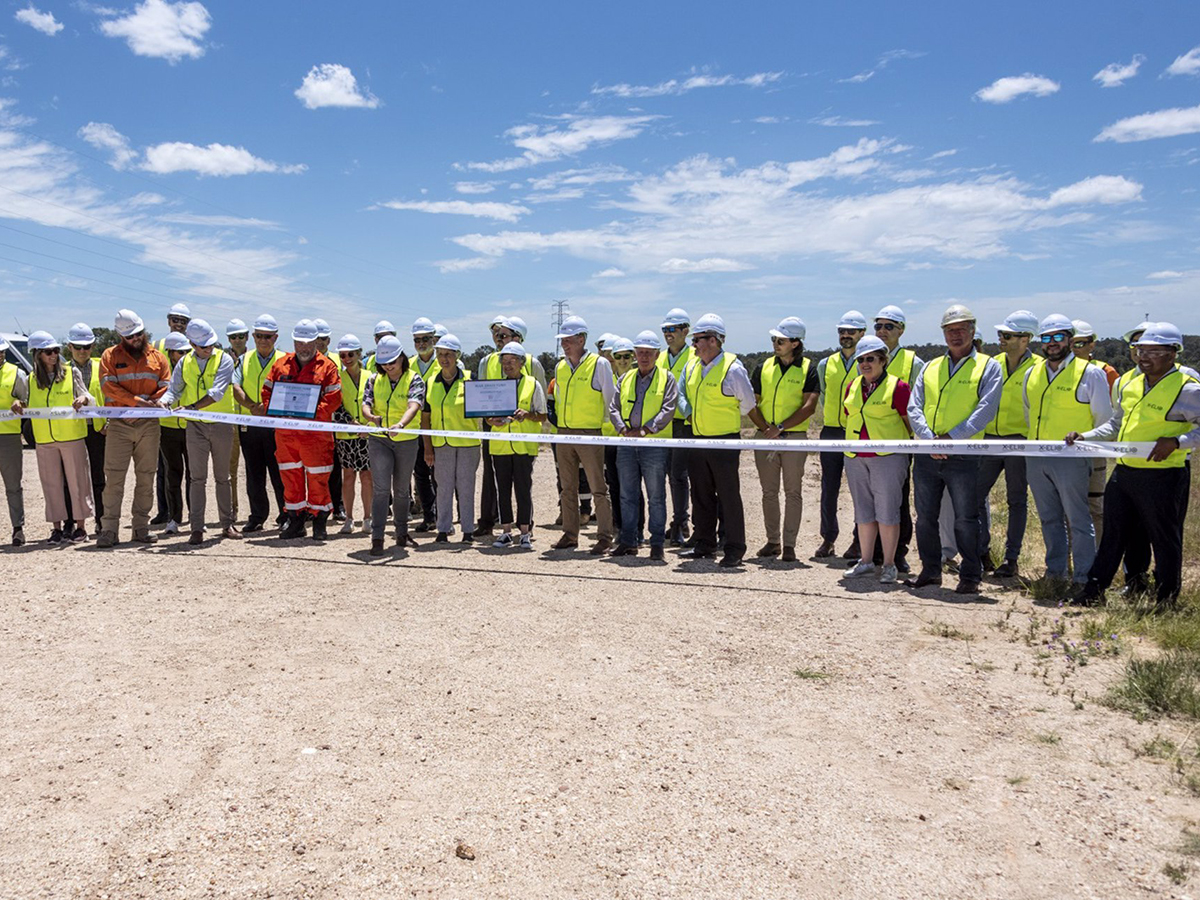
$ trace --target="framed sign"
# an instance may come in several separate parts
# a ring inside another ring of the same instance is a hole
[[[517,396],[518,380],[504,379],[496,380],[467,381],[463,384],[464,396],[464,415],[469,418],[496,417],[509,417],[517,410]]]
[[[267,411],[267,416],[273,416],[308,419],[313,419],[321,396],[322,386],[317,384],[279,382],[274,385]]]

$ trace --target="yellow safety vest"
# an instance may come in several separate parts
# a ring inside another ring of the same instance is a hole
[[[823,426],[828,427],[840,427],[845,425],[845,412],[843,400],[847,379],[854,377],[852,373],[856,367],[852,364],[848,371],[844,365],[844,358],[840,352],[836,352],[827,357],[824,369],[825,379],[824,383],[825,393],[823,408]]]
[[[340,373],[342,406],[350,415],[355,424],[367,424],[361,414],[362,397],[370,374],[361,365],[357,384],[349,373],[348,369],[343,368]],[[336,432],[335,437],[339,439],[352,439],[365,436],[359,433],[343,432]]]
[[[1111,389],[1110,397],[1114,406],[1118,405],[1120,395],[1126,385],[1134,378],[1141,374],[1136,363],[1133,368],[1121,374]]]
[[[570,429],[601,429],[605,416],[604,394],[593,386],[595,370],[599,356],[588,351],[573,371],[567,359],[560,360],[556,369],[556,405],[560,427]]]
[[[101,407],[105,405],[104,398],[100,385],[99,368],[99,359],[92,359],[87,387],[93,402],[92,405]],[[104,427],[106,419],[101,418],[92,418],[88,420],[94,432]],[[74,362],[65,363],[67,370],[76,368]]]
[[[985,428],[985,435],[1019,435],[1024,438],[1028,432],[1024,411],[1024,393],[1025,373],[1041,359],[1031,355],[1022,361],[1012,373],[1007,372],[1008,359],[1006,353],[996,358],[1004,374],[1001,397],[997,415]]]
[[[370,353],[363,362],[362,368],[373,374],[378,371],[375,353]]]
[[[193,350],[182,359],[184,388],[179,400],[180,406],[187,406],[198,402],[212,389],[223,354],[221,349],[217,348],[210,357],[202,374]],[[207,412],[231,413],[235,411],[235,399],[230,385],[223,393],[221,399],[206,407]],[[187,418],[203,422],[213,421],[194,415]]]
[[[268,373],[275,363],[285,355],[280,349],[274,349],[270,358],[265,366],[260,366],[257,350],[248,350],[242,359],[242,388],[245,394],[255,403],[262,403],[262,389]]]
[[[401,420],[407,409],[409,388],[414,377],[419,377],[416,369],[411,364],[394,387],[386,373],[377,373],[373,382],[373,412],[382,418],[382,427],[391,428]],[[420,436],[409,432],[420,427],[420,414],[414,416],[402,431],[382,436],[390,437],[394,441],[416,440]]]
[[[1122,390],[1120,398],[1122,418],[1117,440],[1121,442],[1154,441],[1163,437],[1178,437],[1192,430],[1191,423],[1167,421],[1166,417],[1185,384],[1194,380],[1176,368],[1160,379],[1148,392],[1145,388],[1145,376],[1140,371]],[[1153,462],[1142,456],[1118,458],[1117,464],[1137,468],[1178,468],[1184,465],[1188,454],[1187,450],[1176,450],[1162,462]]]
[[[923,412],[927,423],[936,436],[944,435],[967,419],[978,404],[981,378],[988,358],[979,353],[963,361],[952,376],[949,371],[949,357],[945,354],[924,367],[922,373],[924,396]]]
[[[669,350],[661,350],[658,360],[658,365],[671,373],[678,385],[682,386],[686,378],[685,372],[693,359],[693,348],[686,345],[675,360],[674,364],[670,364]],[[682,420],[687,418],[678,406],[674,414],[674,419]]]
[[[900,348],[889,362],[886,368],[886,372],[893,375],[911,385],[912,377],[912,372],[916,357],[915,352],[910,349]]]
[[[447,388],[441,378],[436,376],[427,382],[427,398],[430,409],[430,424],[434,430],[457,431],[480,431],[479,419],[465,417],[465,390],[463,386],[470,378],[469,373],[463,372]],[[433,435],[430,440],[435,448],[448,445],[452,447],[469,447],[481,445],[481,439]],[[440,367],[434,367],[440,372]]]
[[[500,380],[504,378],[501,366],[500,358],[501,354],[497,351],[492,353],[487,357],[484,369],[484,380]],[[533,361],[532,355],[527,353],[521,371],[525,375],[533,375],[532,361]]]
[[[6,411],[10,410],[15,399],[13,394],[17,380],[18,367],[10,362],[5,362],[0,368],[0,408]],[[20,434],[21,430],[22,420],[14,418],[8,420],[0,421],[0,434]]]
[[[893,408],[894,393],[900,379],[893,374],[885,374],[883,381],[864,402],[862,395],[863,376],[859,375],[850,384],[845,401],[846,413],[846,440],[861,440],[861,431],[865,426],[869,440],[904,440],[909,438],[909,432],[904,420]],[[880,456],[890,455],[890,452],[871,451]],[[847,451],[846,456],[854,458],[857,454]]]
[[[741,423],[740,403],[736,397],[727,396],[721,391],[724,380],[736,358],[732,352],[723,352],[720,358],[714,361],[707,375],[703,375],[703,365],[698,357],[689,369],[687,376],[687,394],[692,410],[693,429],[696,436],[720,436],[740,433]]]
[[[800,364],[793,363],[785,372],[777,358],[773,356],[763,363],[761,375],[761,387],[759,410],[769,423],[778,425],[794,414],[803,405],[803,387],[807,379],[811,363],[808,358],[802,358]],[[807,422],[802,422],[785,429],[789,432],[803,432],[807,430]]]
[[[650,383],[643,395],[641,415],[641,427],[655,418],[662,409],[665,397],[666,380],[669,376],[669,371],[664,366],[656,366],[652,374]],[[636,368],[626,373],[621,380],[619,396],[621,417],[627,428],[631,426],[631,416],[636,400],[636,383],[639,373]],[[645,437],[658,438],[666,438],[671,436],[668,428],[657,432],[646,434]]]
[[[324,355],[334,363],[340,373],[343,369],[343,366],[340,360],[340,356],[336,353],[326,352]]]
[[[1046,360],[1040,359],[1029,375],[1025,389],[1029,402],[1028,438],[1032,440],[1062,440],[1069,433],[1087,431],[1094,426],[1090,405],[1077,400],[1078,388],[1089,365],[1076,357],[1070,362],[1065,363],[1053,380],[1050,380]]]
[[[537,457],[540,444],[530,441],[509,441],[494,439],[490,441],[489,450],[491,456],[502,456],[519,454]],[[518,385],[518,408],[531,411],[537,383],[532,376],[523,374]],[[504,426],[492,427],[492,433],[526,433],[535,434],[541,432],[541,423],[527,419],[521,423],[514,419]]]
[[[87,432],[87,419],[32,419],[33,433],[37,444],[44,444],[73,441],[83,439]],[[30,409],[69,407],[73,405],[73,376],[68,369],[66,376],[46,388],[38,387],[36,377],[30,376],[28,384]]]
[[[158,420],[161,428],[167,428],[177,430],[186,429],[187,421],[183,417],[177,416],[162,417]],[[170,366],[170,356],[164,349],[163,352]],[[177,365],[182,364],[183,358],[180,361]],[[171,366],[172,375],[174,370]]]

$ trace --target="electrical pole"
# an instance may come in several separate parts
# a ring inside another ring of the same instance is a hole
[[[556,335],[560,332],[563,321],[570,315],[569,304],[569,300],[560,300],[556,301],[551,301],[551,315],[550,319],[552,328],[552,334]]]

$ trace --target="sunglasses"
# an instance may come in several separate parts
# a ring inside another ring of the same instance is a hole
[[[865,330],[863,329],[850,329],[838,328],[838,333],[839,337],[852,336],[860,334]]]
[[[69,347],[73,350],[77,350],[81,351],[85,350],[90,349],[92,345],[88,345],[70,344]]]
[[[674,333],[686,330],[688,326],[665,326],[661,329],[663,334],[674,334]]]
[[[999,342],[1012,339],[1015,339],[1024,335],[1020,333],[1015,333],[999,331],[997,333]]]
[[[890,332],[896,330],[900,327],[897,323],[889,322],[876,322],[874,326],[875,331],[885,331]]]
[[[277,338],[277,334],[273,333],[261,333],[255,332],[253,336],[255,340],[272,340]]]
[[[240,339],[243,340],[248,338],[248,332],[241,332],[227,335],[227,338],[231,340],[236,340]]]
[[[1058,343],[1062,343],[1068,340],[1068,334],[1061,332],[1052,334],[1042,335],[1039,336],[1039,341],[1043,344]]]
[[[798,339],[788,338],[772,337],[772,343],[777,345],[778,344],[788,344],[800,341]]]
[[[178,324],[182,325],[186,325],[190,320],[186,318],[180,317],[172,317],[168,316],[168,322],[170,325],[174,325]]]
[[[693,336],[691,341],[693,346],[703,340],[716,339],[717,335],[710,333],[701,333]]]
[[[622,361],[635,359],[633,353],[622,352],[624,353],[614,353],[612,357],[616,360],[622,360]]]
[[[1154,348],[1138,347],[1138,356],[1145,356],[1149,357],[1154,356],[1164,356],[1174,351],[1173,348],[1161,347],[1163,348]]]
[[[45,355],[60,355],[60,348],[49,348],[40,350],[39,352]]]
[[[1096,340],[1093,338],[1088,338],[1086,339],[1079,339],[1074,341],[1073,344],[1074,347],[1084,347],[1093,344]]]
[[[338,355],[340,359],[345,360],[350,360],[354,358],[356,353],[362,352],[360,351],[339,351]]]
[[[426,344],[434,341],[435,337],[431,335],[427,335],[423,336],[414,336],[413,338],[414,344]]]
[[[879,356],[872,354],[866,354],[858,358],[858,364],[868,363],[869,364],[883,361]]]

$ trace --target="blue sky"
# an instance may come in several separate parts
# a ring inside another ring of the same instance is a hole
[[[21,0],[0,10],[0,324],[65,331],[76,320],[109,325],[117,307],[132,306],[160,331],[169,305],[181,299],[213,324],[270,310],[285,323],[316,314],[366,339],[379,317],[404,328],[419,314],[442,322],[474,348],[497,312],[524,316],[534,350],[550,349],[549,301],[566,298],[596,334],[656,327],[668,307],[723,314],[735,351],[768,347],[767,328],[787,314],[805,319],[811,347],[831,346],[840,313],[898,303],[910,314],[909,339],[933,340],[940,309],[957,300],[974,308],[986,333],[1015,307],[1088,318],[1103,335],[1119,334],[1148,315],[1199,332],[1200,11],[1194,3],[940,3],[744,4],[710,11],[693,3],[622,4],[347,4],[140,2],[127,6]]]

